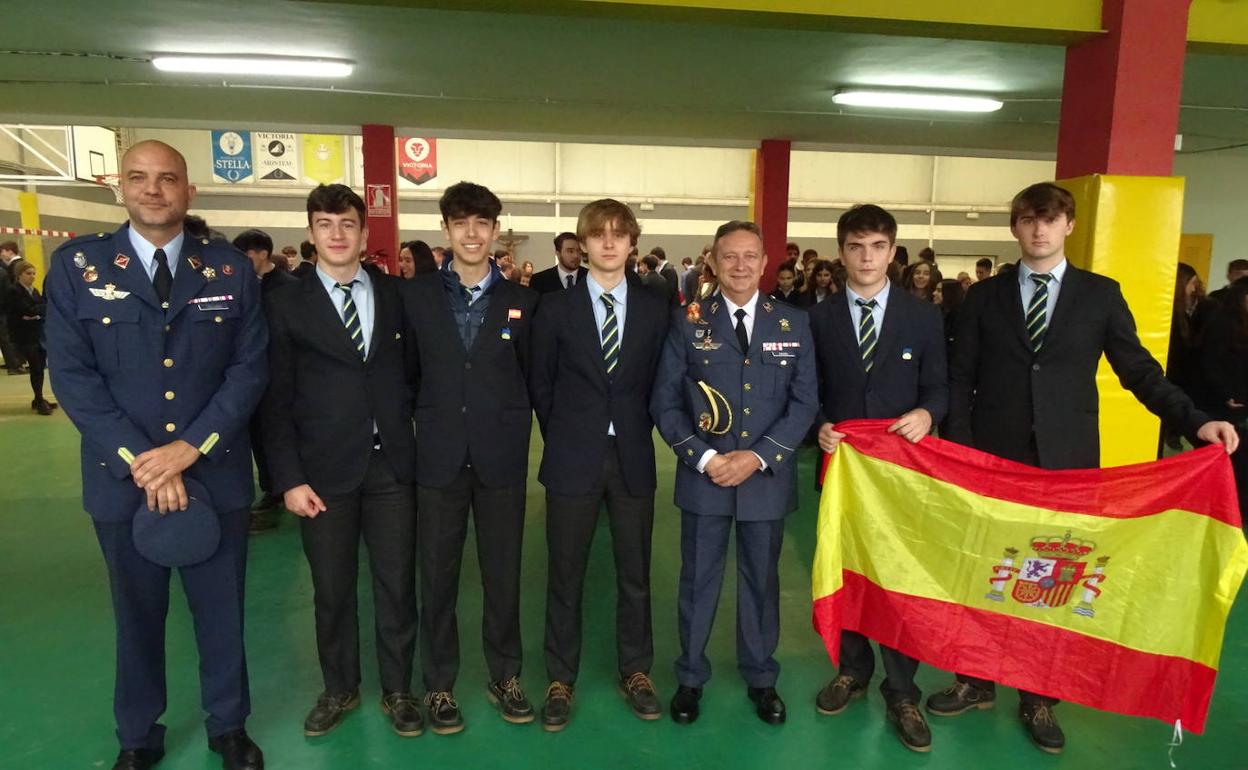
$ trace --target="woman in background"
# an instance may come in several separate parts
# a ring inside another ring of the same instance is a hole
[[[808,281],[800,296],[798,306],[810,308],[829,298],[833,294],[837,292],[833,278],[833,264],[827,260],[817,260],[814,264]]]
[[[7,300],[8,314],[7,322],[11,340],[28,362],[31,386],[34,397],[30,407],[41,415],[50,415],[56,405],[46,400],[43,395],[46,361],[46,352],[41,341],[46,311],[46,302],[35,286],[36,270],[33,264],[25,260],[15,260],[9,267],[16,281]]]
[[[934,264],[926,261],[919,261],[909,266],[903,274],[903,287],[914,296],[922,300],[930,302],[937,286],[942,279],[942,277]]]

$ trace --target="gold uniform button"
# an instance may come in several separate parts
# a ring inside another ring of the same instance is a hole
[[[218,316],[214,316],[214,322],[220,324],[218,323],[222,323],[222,317]]]
[[[743,430],[741,433],[741,437],[743,438],[747,438],[750,436],[749,435],[748,431]]]
[[[745,383],[743,387],[744,390],[748,392],[752,389],[752,387],[750,383]]]
[[[165,325],[164,327],[164,331],[167,332],[168,332],[171,330],[171,326],[169,325]]]
[[[744,358],[744,365],[750,365],[750,359],[746,358],[745,360]]]
[[[690,456],[691,456],[695,453],[694,452],[692,449],[688,449],[687,451],[687,455]]]
[[[109,317],[103,317],[101,320],[104,325],[108,325],[111,324],[111,318]]]
[[[176,425],[173,423],[166,423],[165,428],[166,432],[173,433],[176,429]]]
[[[166,368],[172,368],[174,364],[173,359],[169,358],[165,358],[163,361],[163,366]]]
[[[174,400],[176,394],[172,391],[166,391],[164,394],[164,398],[167,400]]]
[[[743,413],[747,416],[751,414],[751,410],[748,406],[743,409]]]
[[[776,456],[775,454],[775,460],[780,463],[783,459],[783,455],[781,454],[777,454]]]
[[[703,359],[702,363],[704,364],[702,365],[709,365],[709,359]]]

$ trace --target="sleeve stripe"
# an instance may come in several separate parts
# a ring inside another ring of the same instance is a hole
[[[794,449],[783,445],[773,439],[769,436],[765,436],[763,437],[777,446],[790,452],[794,452]]]

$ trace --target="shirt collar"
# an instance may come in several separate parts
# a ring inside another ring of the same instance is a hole
[[[1019,282],[1021,286],[1026,286],[1030,283],[1031,276],[1037,273],[1030,268],[1020,259],[1018,266]],[[1052,281],[1061,285],[1068,262],[1064,257],[1060,263],[1047,273],[1052,277]]]
[[[883,287],[873,298],[881,309],[885,309],[887,305],[891,282],[886,281]],[[850,288],[847,283],[845,289],[851,308],[856,306],[856,300],[861,299],[867,299]]]
[[[473,292],[474,298],[486,294],[497,278],[501,278],[501,271],[491,257],[487,262],[489,268],[485,276],[481,281],[474,285],[481,289],[477,292]],[[474,287],[463,284],[454,268],[453,252],[447,256],[440,269],[444,272],[444,276],[452,279],[454,284],[470,290]]]
[[[579,269],[575,269],[571,271],[566,271],[558,261],[555,266],[562,283],[566,282],[566,278],[570,276],[575,277],[579,274]]]
[[[747,317],[753,318],[755,314],[759,293],[757,289],[751,297],[744,305],[738,306],[734,302],[721,292],[721,296],[725,303],[729,311],[729,315],[735,320],[736,312],[739,309],[745,309]]]
[[[145,266],[151,265],[154,260],[154,254],[158,247],[148,241],[133,228],[129,226],[128,231],[129,241],[136,254]],[[165,253],[167,260],[172,270],[176,261],[180,255],[182,246],[185,239],[185,232],[181,231],[162,248]]]
[[[339,282],[335,279],[327,274],[318,264],[315,268],[315,273],[323,285],[327,292],[332,293]],[[357,265],[357,269],[356,273],[351,280],[358,281],[363,288],[367,289],[371,288],[371,280],[367,272],[363,269],[361,265]]]
[[[599,283],[593,278],[592,274],[587,272],[586,277],[586,285],[590,295],[591,303],[597,303],[602,295],[607,293]],[[620,282],[613,288],[610,291],[615,304],[625,304],[627,300],[628,282],[626,278],[621,278]]]

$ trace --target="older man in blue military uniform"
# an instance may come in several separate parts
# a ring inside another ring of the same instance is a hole
[[[729,536],[735,521],[738,565],[737,633],[738,667],[760,720],[774,725],[786,721],[785,705],[774,688],[780,667],[774,657],[779,631],[778,563],[785,515],[798,505],[793,453],[812,424],[817,408],[817,376],[807,314],[759,294],[758,285],[766,262],[759,228],[751,222],[731,221],[718,228],[710,258],[721,292],[676,313],[660,362],[650,409],[657,427],[678,457],[674,502],[682,509],[681,568],[678,605],[681,654],[675,665],[679,686],[671,704],[672,718],[682,724],[697,719],[702,688],[712,672],[705,652],[719,597]]]
[[[209,747],[222,755],[225,768],[263,768],[263,755],[243,730],[250,708],[243,642],[243,603],[248,509],[253,491],[247,423],[265,386],[267,332],[259,304],[259,283],[246,257],[224,242],[195,238],[183,229],[186,213],[194,195],[181,154],[161,142],[139,142],[122,159],[122,190],[130,221],[115,232],[71,239],[54,253],[46,285],[49,302],[46,332],[54,391],[80,433],[84,506],[92,517],[108,569],[117,629],[115,712],[120,750],[115,769],[150,768],[164,756],[164,727],[157,722],[165,708],[165,619],[168,611],[170,569],[139,553],[131,525],[141,506],[169,515],[159,521],[175,522],[188,508],[188,485],[208,493],[195,507],[219,518],[220,544],[206,559],[179,569],[194,622]]]

